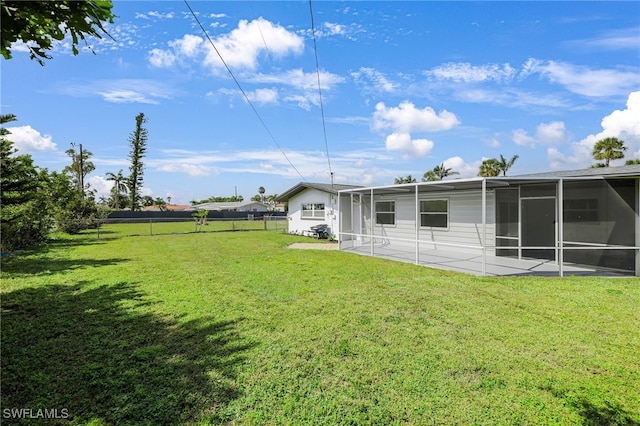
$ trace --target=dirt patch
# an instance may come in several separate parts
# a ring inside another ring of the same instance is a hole
[[[339,250],[339,244],[335,243],[293,243],[288,246],[288,248],[297,249],[302,249],[323,250]]]

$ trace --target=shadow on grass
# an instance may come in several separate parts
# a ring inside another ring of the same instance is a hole
[[[48,257],[45,253],[39,252],[32,256],[26,253],[8,257],[2,260],[2,272],[16,277],[20,277],[46,275],[53,274],[60,272],[69,271],[85,268],[93,268],[118,264],[130,260],[125,258],[115,258],[98,260],[94,259],[65,259],[52,257]]]
[[[577,404],[577,408],[584,420],[584,425],[591,426],[640,426],[638,419],[633,419],[630,413],[628,413],[619,407],[612,406],[608,404],[605,406],[596,406],[586,400],[582,400]]]
[[[82,285],[72,286],[59,285],[18,290],[2,295],[2,408],[58,409],[59,414],[65,408],[71,423],[158,425],[183,424],[206,418],[215,423],[225,421],[219,416],[220,410],[239,395],[234,382],[236,365],[243,360],[243,353],[253,345],[243,341],[235,330],[238,321],[215,321],[212,317],[182,322],[163,318],[148,312],[152,304],[130,284],[122,283],[118,285],[84,289]]]

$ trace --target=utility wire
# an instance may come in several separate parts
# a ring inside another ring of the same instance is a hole
[[[304,182],[306,179],[298,170],[288,157],[269,129],[244,90],[235,76],[218,50],[197,16],[189,4],[187,0],[184,0],[184,2],[200,27],[211,45],[224,65],[226,69],[238,87],[246,101],[249,105],[264,128],[267,132],[271,139],[276,145],[286,160],[301,178]]]
[[[319,66],[318,55],[316,41],[315,27],[314,22],[314,18],[312,6],[312,2],[313,1],[309,0],[309,7],[311,19],[311,27],[312,31],[314,48],[317,79],[320,106],[322,121],[323,131],[329,171],[331,178],[331,182],[333,185],[333,172],[331,166],[328,144],[327,133],[326,129],[325,118],[322,95]]]

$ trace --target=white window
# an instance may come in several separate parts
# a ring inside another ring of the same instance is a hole
[[[325,207],[324,203],[302,203],[302,219],[323,219],[325,216]]]
[[[420,200],[420,226],[424,227],[439,228],[448,228],[448,199],[434,199],[432,200]]]
[[[395,225],[395,201],[379,201],[375,203],[375,212],[376,224],[387,225]]]

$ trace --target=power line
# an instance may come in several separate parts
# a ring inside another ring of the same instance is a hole
[[[331,178],[331,182],[333,185],[333,171],[332,171],[329,153],[328,143],[323,104],[320,76],[318,56],[317,49],[315,29],[313,11],[312,6],[312,2],[313,1],[309,0],[309,7],[311,19],[311,27],[312,31],[314,48],[317,79],[320,106],[321,112],[323,131],[329,171]]]
[[[298,170],[288,157],[275,138],[244,90],[235,76],[218,50],[197,16],[189,4],[187,0],[184,0],[184,2],[203,32],[205,36],[215,51],[242,94],[246,101],[250,106],[256,116],[272,140],[276,145],[284,157],[290,165],[296,172],[300,176],[303,181],[307,181],[304,177]]]

